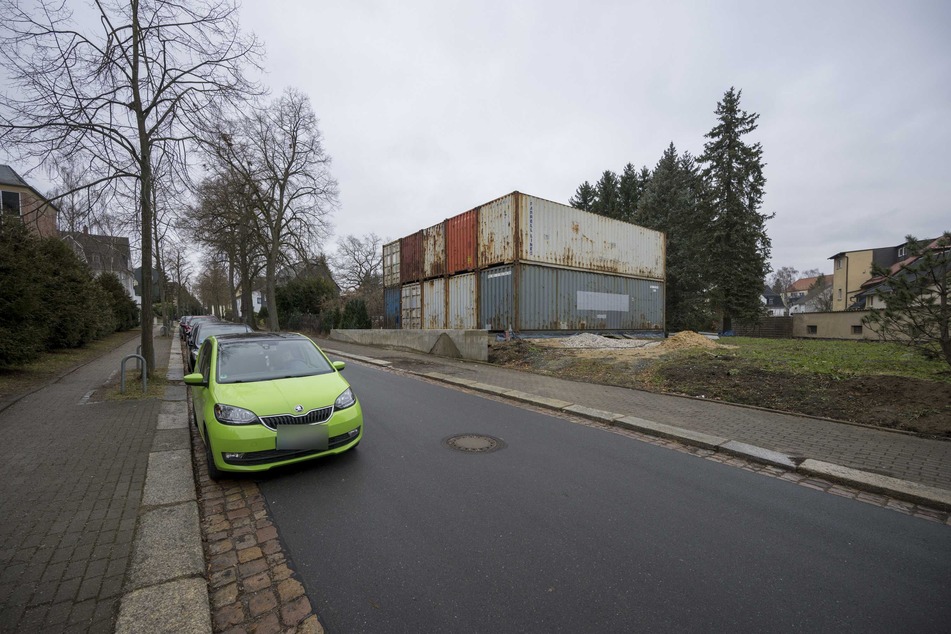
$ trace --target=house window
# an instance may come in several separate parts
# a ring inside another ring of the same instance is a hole
[[[807,334],[817,334],[818,332],[817,325],[807,325]]]
[[[261,304],[261,297],[260,295],[255,298],[256,300],[256,304],[260,306]]]
[[[835,262],[835,266],[837,270],[842,268],[842,262],[843,258],[836,258]]]
[[[905,258],[907,250],[905,246],[903,246],[898,249],[898,258],[901,259]]]
[[[18,192],[2,191],[2,207],[3,213],[12,215],[18,217],[21,215],[20,199],[20,195]]]
[[[853,335],[861,335],[864,328],[860,325],[852,325],[851,327],[851,331]]]
[[[843,292],[841,288],[839,288],[838,291],[838,300],[842,300],[843,294]]]

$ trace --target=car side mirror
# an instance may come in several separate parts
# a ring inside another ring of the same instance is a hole
[[[344,370],[346,366],[345,362],[341,361],[333,361],[332,364],[335,369],[339,371],[340,371]]]
[[[186,385],[194,386],[207,387],[208,385],[201,373],[193,373],[184,376],[183,380]]]

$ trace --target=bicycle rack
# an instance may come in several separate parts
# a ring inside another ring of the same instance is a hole
[[[125,393],[125,365],[128,360],[135,358],[137,362],[137,366],[142,370],[142,391],[144,396],[147,392],[147,383],[146,360],[141,354],[130,354],[122,359],[120,369],[120,393]]]

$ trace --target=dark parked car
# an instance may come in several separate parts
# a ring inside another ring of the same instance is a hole
[[[191,346],[193,335],[196,328],[199,324],[206,322],[221,322],[218,317],[211,315],[202,315],[198,316],[192,316],[188,321],[186,327],[187,329],[184,334],[184,338],[187,345]]]
[[[202,344],[208,336],[237,333],[253,332],[252,328],[245,324],[227,322],[209,321],[201,321],[192,329],[189,347],[188,369],[192,370],[195,366],[197,355]]]

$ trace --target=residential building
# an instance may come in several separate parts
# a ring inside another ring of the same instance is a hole
[[[98,276],[104,273],[111,273],[117,276],[131,298],[135,298],[135,278],[131,264],[130,240],[126,237],[89,234],[87,229],[82,232],[61,232],[62,239],[69,244],[80,258],[87,264],[94,275]]]
[[[253,313],[259,313],[262,307],[267,304],[266,296],[262,290],[253,290],[251,293]],[[242,309],[242,295],[239,290],[237,297],[238,318],[243,318]]]
[[[873,278],[873,264],[886,268],[890,268],[898,265],[909,256],[909,244],[905,242],[896,246],[840,252],[830,257],[834,267],[832,289],[832,311],[852,310],[865,308],[865,300],[859,297],[863,290],[863,286]]]
[[[821,285],[816,285],[804,295],[798,297],[790,302],[788,310],[790,315],[794,314],[824,312],[828,312],[831,307],[832,286],[831,282]]]
[[[761,295],[761,301],[765,306],[768,317],[776,317],[785,316],[786,309],[781,295],[772,290],[769,286],[765,286]]]
[[[856,295],[852,309],[886,309],[885,300],[879,295],[879,291],[884,288],[887,293],[887,286],[882,286],[887,283],[887,279],[902,271],[921,257],[908,255],[888,267],[888,276],[879,275],[870,278],[863,283],[861,292]],[[940,237],[932,240],[918,242],[926,249],[935,250],[939,252],[947,252],[949,248],[945,245],[939,245]],[[900,250],[901,256],[906,256],[909,252],[907,242]],[[901,275],[908,275],[909,271],[904,271]]]
[[[0,200],[3,216],[17,216],[32,232],[41,237],[57,237],[57,220],[58,208],[24,180],[14,169],[7,165],[0,165]]]

